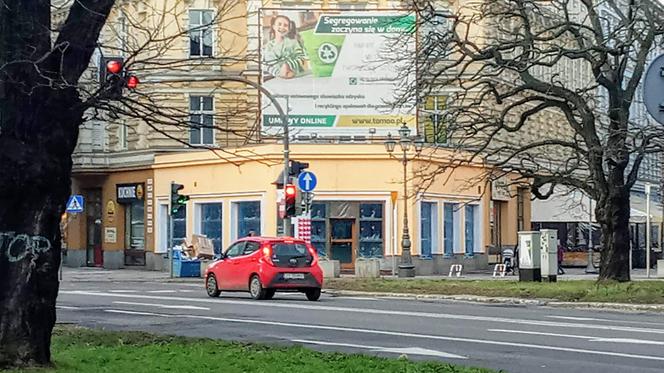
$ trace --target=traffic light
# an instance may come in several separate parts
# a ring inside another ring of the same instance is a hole
[[[124,88],[136,89],[139,83],[139,79],[134,75],[126,71],[123,58],[119,57],[102,57],[101,61],[100,76],[100,83],[102,84],[103,96],[108,99],[114,100],[118,100],[122,98]]]
[[[290,217],[296,215],[296,197],[297,193],[295,185],[291,184],[287,184],[284,189],[285,209],[285,217]]]
[[[309,163],[307,162],[298,162],[300,161],[291,160],[289,163],[289,175],[295,177],[297,177],[301,172],[309,167]]]
[[[184,185],[171,182],[170,205],[170,212],[172,215],[177,214],[180,209],[186,205],[186,203],[190,198],[186,195],[181,195],[180,192],[184,187]]]

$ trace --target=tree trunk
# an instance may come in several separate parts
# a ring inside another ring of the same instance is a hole
[[[609,191],[609,196],[598,204],[596,211],[596,215],[600,224],[602,233],[602,240],[601,263],[599,280],[605,280],[630,281],[629,254],[630,256],[630,241],[629,228],[630,208],[629,191],[624,187],[619,187]]]
[[[47,87],[37,88],[28,93],[15,86],[7,86],[4,105],[0,113],[2,120],[0,130],[0,285],[0,369],[15,366],[50,365],[50,342],[52,329],[56,320],[55,304],[59,286],[58,276],[61,248],[59,224],[70,190],[71,158],[82,119],[81,105],[75,88],[54,91]]]

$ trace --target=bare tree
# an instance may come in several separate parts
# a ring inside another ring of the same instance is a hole
[[[55,305],[59,284],[57,275],[61,256],[61,236],[59,225],[71,188],[72,155],[77,143],[79,130],[86,120],[97,120],[111,126],[126,123],[134,128],[141,123],[173,145],[190,146],[189,131],[194,123],[198,130],[215,129],[221,145],[239,145],[260,140],[257,128],[257,93],[223,79],[224,75],[235,76],[258,58],[247,52],[246,20],[247,14],[246,4],[230,0],[218,2],[211,17],[203,18],[194,28],[183,22],[188,11],[187,2],[177,1],[155,8],[144,2],[121,2],[115,7],[114,0],[38,1],[0,0],[0,168],[0,281],[3,285],[0,289],[0,369],[13,366],[45,365],[50,363],[50,339],[56,316]],[[126,68],[143,81],[136,91],[97,81],[99,52],[105,56],[123,56]],[[222,92],[224,97],[210,122],[193,118],[184,99],[183,89],[195,89],[204,93]],[[214,57],[205,52],[194,58],[188,52],[192,39],[202,48],[215,48]],[[222,157],[229,151],[215,146],[214,152]],[[123,91],[120,98],[108,94],[114,89]],[[158,84],[168,77],[180,83]],[[120,19],[126,24],[124,29],[116,27]]]
[[[643,158],[662,149],[657,139],[663,132],[645,117],[636,115],[640,85],[646,65],[662,39],[664,20],[661,5],[647,0],[552,0],[486,0],[456,3],[456,10],[442,11],[434,1],[418,1],[413,5],[422,23],[430,32],[424,35],[417,62],[420,78],[416,89],[421,99],[433,93],[450,97],[444,117],[447,145],[459,155],[451,164],[460,164],[481,159],[496,167],[499,173],[516,172],[531,185],[532,193],[541,200],[551,196],[556,184],[580,189],[597,201],[596,214],[603,236],[600,279],[629,281],[629,196]],[[432,21],[447,27],[431,28]],[[428,170],[433,175],[441,170]]]

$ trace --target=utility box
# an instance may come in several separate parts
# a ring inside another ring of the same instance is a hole
[[[549,229],[541,229],[540,243],[541,261],[541,273],[542,279],[547,280],[550,282],[556,282],[558,270],[557,253],[558,242],[557,235],[557,230]]]
[[[519,271],[519,281],[531,281],[540,282],[541,280],[540,252],[541,236],[541,232],[537,231],[524,231],[518,232],[519,242],[518,249]]]

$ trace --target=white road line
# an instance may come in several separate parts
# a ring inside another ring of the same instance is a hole
[[[549,315],[545,317],[551,318],[568,320],[583,321],[598,321],[613,322],[627,324],[635,324],[642,325],[646,324],[649,325],[653,325],[664,326],[664,323],[648,322],[643,321],[623,320],[618,320],[598,318],[582,317],[563,316],[553,315]]]
[[[136,293],[139,291],[137,290],[110,290],[107,292],[114,293]]]
[[[591,329],[654,334],[664,334],[664,329],[650,328],[642,328],[607,325],[558,322],[541,320],[513,319],[501,317],[473,316],[458,314],[432,313],[428,312],[400,311],[366,308],[356,308],[316,305],[270,302],[261,302],[223,299],[172,297],[131,294],[112,294],[82,291],[64,291],[60,294],[124,298],[160,300],[205,303],[237,305],[245,305],[253,307],[281,308],[290,309],[322,311],[332,311],[345,313],[350,312],[367,314],[409,316],[420,318],[425,318],[474,321],[496,323],[506,323],[544,327],[558,328]]]
[[[80,307],[70,306],[66,306],[56,305],[56,309],[61,309],[72,310],[76,310],[80,309]]]
[[[292,342],[306,344],[311,344],[329,346],[349,347],[351,348],[366,349],[379,352],[385,352],[399,354],[407,354],[427,356],[432,356],[444,358],[461,359],[467,359],[467,357],[435,350],[421,348],[419,347],[385,347],[362,345],[353,344],[311,340],[291,339]]]
[[[495,332],[519,334],[546,336],[580,339],[585,339],[591,342],[605,342],[618,343],[637,344],[660,345],[664,345],[664,341],[657,341],[640,339],[624,338],[599,337],[591,336],[572,335],[564,334],[552,333],[548,333],[528,331],[513,330],[497,329],[487,329],[488,331]]]
[[[152,291],[147,291],[147,293],[177,293],[177,290],[150,290]]]
[[[142,303],[130,302],[116,301],[112,302],[115,304],[132,305],[141,306],[154,307],[168,309],[174,309],[197,310],[205,310],[209,311],[211,308],[194,306],[184,305],[170,305],[164,304]]]
[[[440,340],[458,342],[517,347],[536,349],[550,351],[560,351],[574,353],[597,355],[646,360],[664,361],[664,357],[613,352],[583,349],[560,347],[537,344],[531,344],[512,342],[494,341],[456,337],[441,336],[376,330],[309,324],[299,324],[258,320],[242,319],[236,319],[216,317],[192,315],[175,315],[128,311],[112,309],[106,309],[105,312],[111,313],[176,318],[181,319],[185,318],[236,323],[265,325],[272,326],[281,326],[291,328],[326,330],[394,336],[424,339]]]

